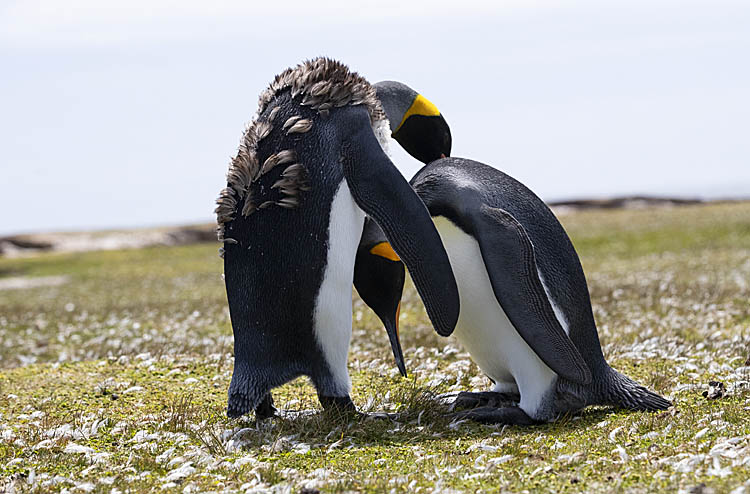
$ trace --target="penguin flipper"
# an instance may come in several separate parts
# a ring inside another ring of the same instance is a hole
[[[352,195],[359,206],[379,224],[391,245],[408,269],[436,332],[442,336],[449,336],[455,328],[459,314],[459,298],[457,285],[447,254],[427,208],[382,149],[367,120],[367,125],[354,125],[351,135],[342,143],[341,160],[345,177]]]
[[[509,212],[482,204],[475,232],[495,296],[515,328],[540,359],[561,377],[580,384],[591,383],[591,372],[580,353],[559,322],[539,276],[533,244],[523,226]]]

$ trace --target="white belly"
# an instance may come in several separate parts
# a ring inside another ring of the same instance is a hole
[[[329,245],[326,266],[316,302],[314,317],[314,328],[316,339],[329,365],[330,370],[339,387],[337,396],[349,395],[350,383],[347,368],[347,358],[352,329],[351,309],[353,274],[356,252],[363,229],[365,214],[357,205],[352,197],[346,181],[343,179],[332,201],[328,234]]]
[[[555,381],[556,375],[534,352],[515,329],[495,297],[490,280],[483,261],[479,245],[475,239],[464,232],[444,217],[433,217],[434,221],[448,254],[458,287],[460,300],[460,315],[454,334],[483,372],[496,382],[495,391],[507,391],[517,385],[521,396],[520,407],[531,415],[547,391]]]

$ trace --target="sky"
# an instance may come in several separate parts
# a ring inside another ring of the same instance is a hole
[[[0,234],[181,224],[212,221],[214,204],[243,131],[257,109],[257,98],[277,72],[320,54],[341,60],[373,82],[389,79],[405,82],[437,105],[452,128],[454,155],[485,162],[519,179],[545,200],[637,194],[709,198],[750,197],[750,1],[494,1],[453,0],[356,2],[283,0],[274,2],[170,0],[0,0]],[[422,166],[392,142],[394,161],[408,179]]]

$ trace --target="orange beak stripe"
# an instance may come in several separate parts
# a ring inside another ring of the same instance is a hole
[[[388,242],[380,242],[370,249],[370,253],[387,259],[393,261],[401,261],[401,259]]]

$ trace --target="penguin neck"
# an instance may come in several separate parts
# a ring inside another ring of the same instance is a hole
[[[386,119],[381,119],[372,124],[373,131],[384,153],[385,153],[392,162],[393,158],[390,151],[389,142],[391,133],[390,128],[390,122]]]

